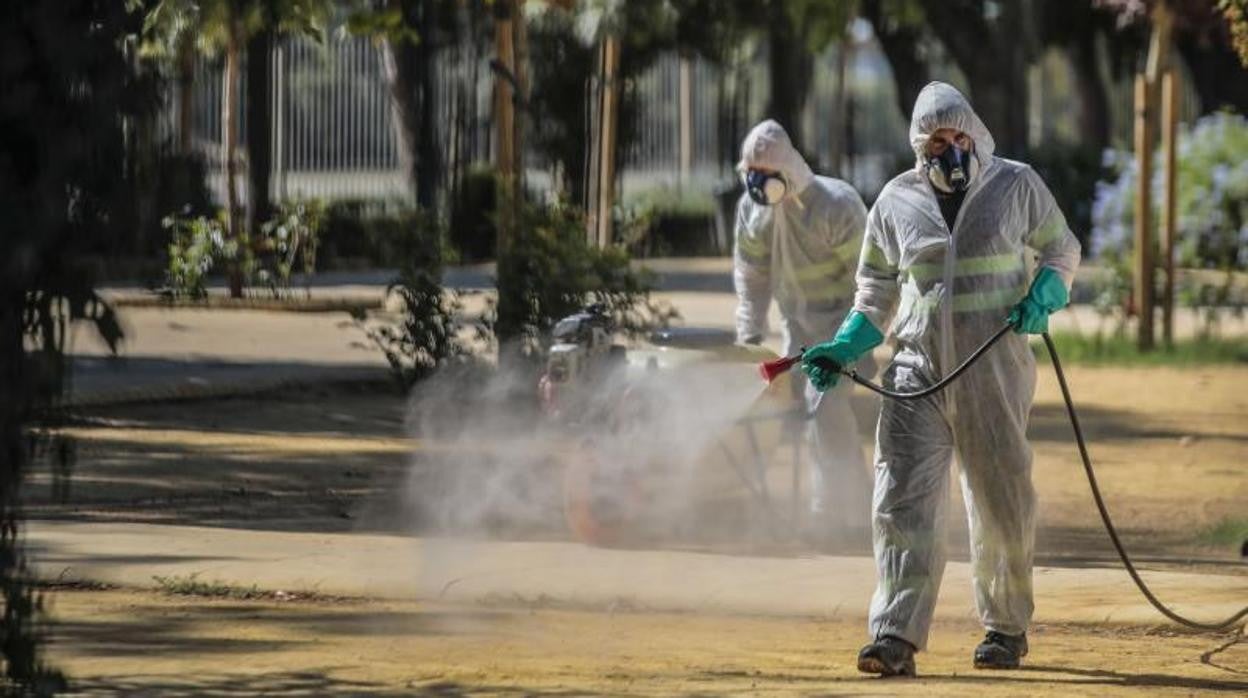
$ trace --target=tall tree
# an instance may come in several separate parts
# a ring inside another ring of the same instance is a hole
[[[41,657],[38,618],[40,599],[33,590],[21,539],[20,489],[36,445],[48,445],[33,422],[56,405],[65,386],[66,362],[64,347],[70,324],[78,320],[93,321],[108,344],[115,348],[122,335],[112,310],[94,293],[80,252],[100,240],[119,235],[120,210],[128,199],[125,160],[136,117],[157,107],[156,94],[138,72],[126,38],[138,32],[142,17],[129,13],[127,3],[0,3],[0,42],[7,55],[0,63],[0,84],[5,85],[0,104],[0,206],[6,213],[0,220],[0,602],[3,606],[0,628],[0,683],[16,694],[47,695],[63,687],[64,681]]]
[[[331,0],[159,0],[148,11],[144,25],[145,43],[151,53],[173,53],[191,35],[200,50],[209,53],[221,53],[224,58],[222,113],[223,123],[222,162],[225,174],[227,233],[234,239],[241,237],[243,225],[238,186],[239,84],[244,50],[251,38],[262,32],[295,33],[319,38],[331,7]],[[243,280],[241,268],[233,263],[229,275],[231,297],[241,297]]]
[[[1166,0],[1173,22],[1173,38],[1175,47],[1189,68],[1194,87],[1200,99],[1201,113],[1208,113],[1229,107],[1241,112],[1248,112],[1248,73],[1236,46],[1248,47],[1245,38],[1248,34],[1248,5],[1242,0],[1222,0],[1216,4],[1207,0]],[[1137,27],[1148,24],[1154,5],[1161,0],[1094,0],[1095,4],[1113,13],[1120,27]],[[1248,59],[1247,49],[1243,58]]]
[[[920,90],[930,79],[928,64],[923,54],[924,44],[930,40],[925,33],[922,10],[911,0],[863,0],[861,8],[862,16],[870,23],[892,70],[898,109],[905,120],[909,121],[915,100]]]
[[[1026,152],[1028,131],[1028,92],[1027,69],[1035,50],[1034,26],[1028,13],[1032,3],[985,0],[917,0],[923,9],[926,22],[969,81],[972,100],[978,113],[992,133],[1000,152],[1006,155],[1018,155]]]

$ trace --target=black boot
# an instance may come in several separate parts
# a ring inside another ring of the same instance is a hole
[[[990,630],[974,652],[974,667],[978,669],[1014,669],[1020,667],[1020,661],[1028,652],[1028,645],[1025,633],[1014,636]]]
[[[899,676],[915,677],[916,673],[914,657],[916,649],[913,645],[902,639],[886,635],[865,646],[859,653],[857,667],[860,672],[876,674],[884,677]]]

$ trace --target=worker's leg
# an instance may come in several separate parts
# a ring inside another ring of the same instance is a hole
[[[913,401],[883,400],[877,431],[873,509],[874,550],[877,567],[877,586],[871,603],[869,629],[873,639],[888,635],[900,638],[921,649],[925,647],[945,562],[943,525],[953,436],[942,411],[940,395]],[[885,384],[899,391],[915,391],[927,384],[913,368],[895,363],[885,374]]]
[[[821,394],[806,381],[805,398],[812,415],[808,429],[811,470],[811,513],[816,526],[833,529],[828,533],[861,531],[865,545],[866,529],[870,526],[871,478],[864,458],[858,424],[851,403],[853,383],[843,377],[836,387]]]
[[[986,629],[1017,636],[1027,630],[1033,611],[1032,572],[1035,529],[1035,494],[1031,480],[1032,453],[1025,432],[1035,385],[1034,358],[1023,340],[1011,337],[979,366],[973,367],[956,387],[953,425],[969,522],[973,581],[977,611]]]

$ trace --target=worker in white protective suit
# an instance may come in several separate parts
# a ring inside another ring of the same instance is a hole
[[[887,388],[911,393],[937,381],[1007,321],[1016,328],[946,390],[916,401],[884,400],[877,430],[873,526],[878,585],[871,604],[869,627],[873,640],[858,656],[859,670],[884,675],[914,675],[914,652],[925,647],[945,561],[943,524],[951,456],[957,456],[969,522],[974,594],[979,617],[988,632],[972,656],[976,668],[1014,668],[1027,651],[1026,633],[1033,611],[1032,579],[1035,497],[1030,474],[1032,455],[1025,433],[1035,385],[1035,361],[1024,334],[1046,332],[1048,314],[1066,305],[1081,249],[1049,190],[1030,166],[994,156],[993,138],[960,92],[945,83],[930,83],[916,98],[909,137],[918,165],[888,182],[871,210],[858,268],[854,309],[833,340],[807,351],[802,369],[822,389],[836,384],[836,373],[816,364],[819,357],[843,365],[882,342],[884,327],[896,337],[896,352],[883,377]]]
[[[739,302],[736,314],[738,341],[759,344],[768,332],[768,311],[774,296],[782,316],[783,342],[786,356],[827,337],[842,321],[853,303],[853,274],[865,226],[866,208],[856,191],[844,181],[816,175],[793,146],[785,130],[775,120],[766,120],[754,127],[743,142],[739,169],[747,190],[738,203],[735,229],[734,282]],[[822,395],[802,377],[793,382],[812,417],[806,431],[810,446],[810,534],[818,544],[866,546],[869,539],[867,528],[871,486],[847,384]]]

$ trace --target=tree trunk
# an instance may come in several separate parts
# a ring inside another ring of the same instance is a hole
[[[194,41],[188,32],[178,39],[177,111],[178,129],[178,154],[185,156],[191,154],[193,147],[193,96],[195,61]]]
[[[434,128],[436,105],[434,78],[434,6],[437,0],[389,0],[388,8],[399,11],[405,29],[413,31],[421,38],[417,41],[402,38],[386,40],[383,55],[383,70],[391,96],[391,105],[401,167],[405,172],[411,194],[422,208],[431,208],[436,204],[440,153]]]
[[[1028,100],[1027,69],[1032,46],[1031,17],[1025,17],[1022,3],[999,3],[999,16],[990,22],[981,11],[955,11],[960,4],[974,9],[978,3],[951,3],[946,0],[922,0],[925,16],[932,29],[969,81],[973,106],[993,136],[1000,154],[1016,157],[1026,153],[1028,132]]]
[[[269,28],[259,32],[247,43],[247,87],[246,104],[248,129],[246,146],[247,150],[248,174],[249,230],[258,231],[261,225],[271,217],[270,185],[272,170],[272,109],[270,99],[272,67],[273,30]]]
[[[1093,27],[1081,30],[1069,53],[1074,69],[1074,78],[1080,102],[1080,115],[1082,140],[1085,145],[1101,150],[1109,146],[1110,138],[1109,110],[1106,86],[1102,77],[1096,49],[1096,32]]]
[[[222,156],[225,172],[227,236],[240,244],[238,255],[229,268],[229,290],[232,298],[241,298],[243,286],[241,259],[247,254],[241,247],[241,225],[237,192],[237,136],[238,132],[237,115],[237,100],[240,52],[240,42],[236,33],[232,31],[228,41],[225,60],[223,100],[223,118],[224,128]]]
[[[861,6],[862,16],[871,23],[875,34],[888,61],[892,71],[898,109],[906,123],[910,121],[915,100],[920,90],[930,80],[927,65],[919,53],[923,39],[921,27],[897,24],[881,10],[882,0],[866,0]]]
[[[833,98],[832,116],[829,120],[829,133],[830,139],[829,160],[830,174],[836,177],[844,177],[843,167],[845,156],[845,145],[848,137],[847,120],[847,96],[846,81],[850,56],[852,49],[852,38],[846,33],[842,37],[837,47],[836,70],[836,85]]]
[[[776,120],[784,127],[797,150],[804,153],[805,142],[802,131],[801,116],[809,91],[813,67],[813,57],[802,39],[802,33],[794,25],[786,3],[774,2],[769,5],[768,16],[768,25],[770,96],[767,108],[767,116]]]
[[[1190,71],[1191,82],[1199,97],[1201,114],[1209,114],[1227,106],[1239,113],[1248,113],[1248,80],[1243,77],[1243,69],[1234,50],[1218,41],[1201,41],[1188,35],[1176,40],[1176,47]]]
[[[384,44],[382,64],[387,86],[390,93],[391,120],[398,147],[398,158],[408,184],[409,193],[415,200],[418,189],[416,145],[419,141],[419,113],[414,93],[416,80],[413,74],[414,48],[407,40],[387,39]]]
[[[422,209],[433,210],[437,203],[440,168],[440,152],[437,140],[436,125],[435,43],[433,33],[437,31],[436,0],[419,0],[416,9],[419,15],[420,39],[416,47],[417,71],[416,93],[418,102],[420,127],[417,132],[416,173],[417,203]]]

